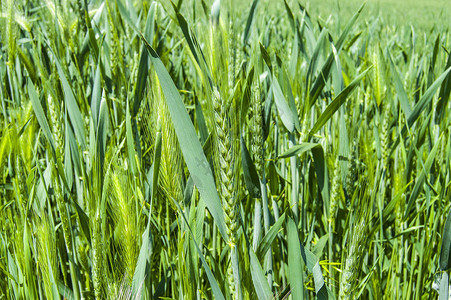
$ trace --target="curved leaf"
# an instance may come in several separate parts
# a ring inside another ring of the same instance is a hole
[[[156,52],[141,34],[139,35],[144,42],[150,55],[151,61],[154,66],[162,87],[178,140],[186,163],[194,182],[214,219],[223,238],[227,241],[228,237],[226,231],[223,208],[217,192],[212,172],[209,164],[206,158],[193,125],[178,91],[168,72]]]
[[[289,132],[293,132],[295,128],[295,118],[283,94],[277,78],[273,74],[272,83],[272,89],[274,96],[274,100],[279,113],[279,115],[285,127]]]

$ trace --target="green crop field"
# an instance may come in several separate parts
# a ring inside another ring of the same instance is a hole
[[[451,7],[449,0],[415,1],[367,0],[283,1],[141,0],[0,0],[0,299],[316,299],[450,299],[451,255]]]

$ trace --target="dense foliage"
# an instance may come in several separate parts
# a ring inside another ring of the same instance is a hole
[[[423,299],[448,298],[451,238],[450,165],[451,140],[450,105],[451,80],[450,25],[430,21],[430,27],[388,25],[379,17],[362,18],[363,6],[350,17],[313,17],[297,0],[270,4],[256,0],[247,3],[195,1],[156,2],[125,0],[91,1],[1,0],[0,25],[0,132],[0,299],[301,299],[308,298]]]

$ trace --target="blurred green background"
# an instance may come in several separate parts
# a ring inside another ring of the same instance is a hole
[[[331,17],[331,21],[345,23],[355,13],[362,4],[366,2],[362,15],[363,18],[372,19],[379,16],[381,21],[390,26],[413,26],[419,30],[430,31],[434,25],[445,29],[450,28],[451,20],[451,0],[370,0],[366,1],[358,0],[321,0],[299,1],[287,0],[291,7],[297,2],[301,3],[307,10],[313,18],[319,17],[325,21]],[[271,11],[271,15],[276,10],[285,13],[284,0],[261,0],[259,9]],[[248,6],[253,2],[249,0],[221,0],[222,5],[232,6],[232,9],[241,9],[241,5]],[[213,0],[204,2],[208,5],[213,4]],[[339,16],[339,21],[336,17]]]
[[[429,30],[434,26],[443,26],[443,28],[449,28],[451,21],[451,0],[400,0],[396,1],[392,0],[367,0],[362,16],[368,18],[376,16],[380,16],[382,21],[389,25],[398,26],[406,25],[408,26],[412,25],[419,29]],[[347,19],[366,1],[356,0],[339,1],[335,0],[323,0],[321,1],[312,1],[304,2],[310,14],[318,15],[325,19],[330,15],[334,15],[338,12],[339,16]]]

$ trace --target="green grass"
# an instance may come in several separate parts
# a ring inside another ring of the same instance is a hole
[[[448,299],[451,238],[450,167],[451,13],[445,1],[368,1],[364,6],[358,1],[305,3],[256,1],[240,2],[224,1],[218,6],[208,1],[157,2],[124,0],[94,1],[23,1],[1,0],[0,31],[0,299],[357,299]]]

